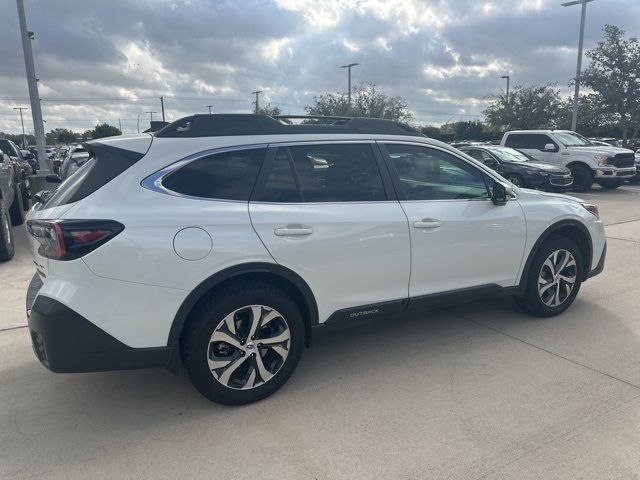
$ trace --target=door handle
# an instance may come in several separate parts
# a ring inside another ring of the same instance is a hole
[[[413,223],[414,228],[423,229],[436,229],[440,227],[441,227],[441,223],[439,221],[432,219],[422,219],[421,221],[417,221]]]
[[[273,231],[276,236],[305,236],[309,235],[313,233],[313,229],[311,227],[300,225],[286,225],[288,226],[277,228]]]

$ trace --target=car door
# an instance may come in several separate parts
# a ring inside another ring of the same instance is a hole
[[[508,135],[505,146],[514,148],[527,154],[539,161],[555,164],[560,163],[559,146],[549,135],[541,133],[516,133]],[[555,145],[554,151],[549,151],[545,150],[545,146],[549,144]]]
[[[412,251],[409,293],[411,298],[475,287],[498,285],[504,287],[515,285],[523,256],[526,237],[526,228],[523,211],[517,201],[511,200],[500,206],[494,205],[488,194],[487,181],[491,179],[486,173],[462,158],[439,147],[405,143],[385,142],[384,149],[401,203],[409,221]]]
[[[251,220],[256,231],[275,261],[299,274],[310,286],[316,297],[321,322],[333,315],[335,319],[386,313],[400,306],[407,297],[410,265],[410,243],[407,219],[394,194],[388,172],[374,142],[297,143],[272,147],[249,205]]]

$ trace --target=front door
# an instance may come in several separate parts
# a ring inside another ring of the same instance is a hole
[[[487,175],[471,163],[441,148],[399,143],[385,143],[384,147],[392,168],[392,175],[401,196],[401,204],[409,221],[412,255],[409,293],[412,298],[430,294],[447,292],[474,287],[497,285],[505,287],[515,285],[523,257],[526,235],[524,215],[517,201],[512,200],[501,206],[494,205],[489,197],[486,183]]]

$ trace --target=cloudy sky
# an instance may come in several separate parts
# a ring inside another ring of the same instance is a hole
[[[559,0],[140,0],[25,0],[29,30],[36,31],[33,46],[46,131],[59,126],[81,131],[103,122],[122,126],[125,133],[135,133],[139,114],[141,129],[148,127],[149,111],[160,111],[159,95],[164,95],[168,121],[190,113],[205,113],[209,104],[215,112],[249,112],[253,90],[264,90],[260,102],[268,102],[291,114],[300,114],[314,96],[327,91],[346,91],[346,72],[337,68],[344,63],[359,62],[353,71],[353,82],[375,82],[389,94],[405,96],[419,123],[439,124],[455,120],[480,118],[488,95],[505,87],[501,75],[511,74],[512,84],[556,83],[569,93],[567,82],[575,73],[580,6],[562,7]],[[11,108],[29,105],[15,0],[0,0],[0,131],[17,133],[20,129],[19,115]],[[630,36],[640,36],[640,0],[596,0],[588,5],[585,48],[595,46],[605,22],[624,26]],[[27,131],[34,130],[27,111]]]

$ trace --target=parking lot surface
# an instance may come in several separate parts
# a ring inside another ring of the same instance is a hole
[[[21,226],[16,229],[17,250],[15,259],[0,266],[0,478],[79,478],[378,479],[627,479],[640,479],[640,270],[640,186],[626,186],[614,191],[594,190],[577,196],[597,204],[607,228],[608,250],[605,272],[585,283],[574,305],[558,318],[540,319],[526,316],[508,299],[491,299],[433,311],[420,317],[396,318],[318,333],[291,380],[278,393],[256,404],[232,408],[209,403],[193,389],[184,375],[177,377],[163,370],[61,375],[51,373],[39,364],[31,350],[24,309],[24,293],[34,270]]]

